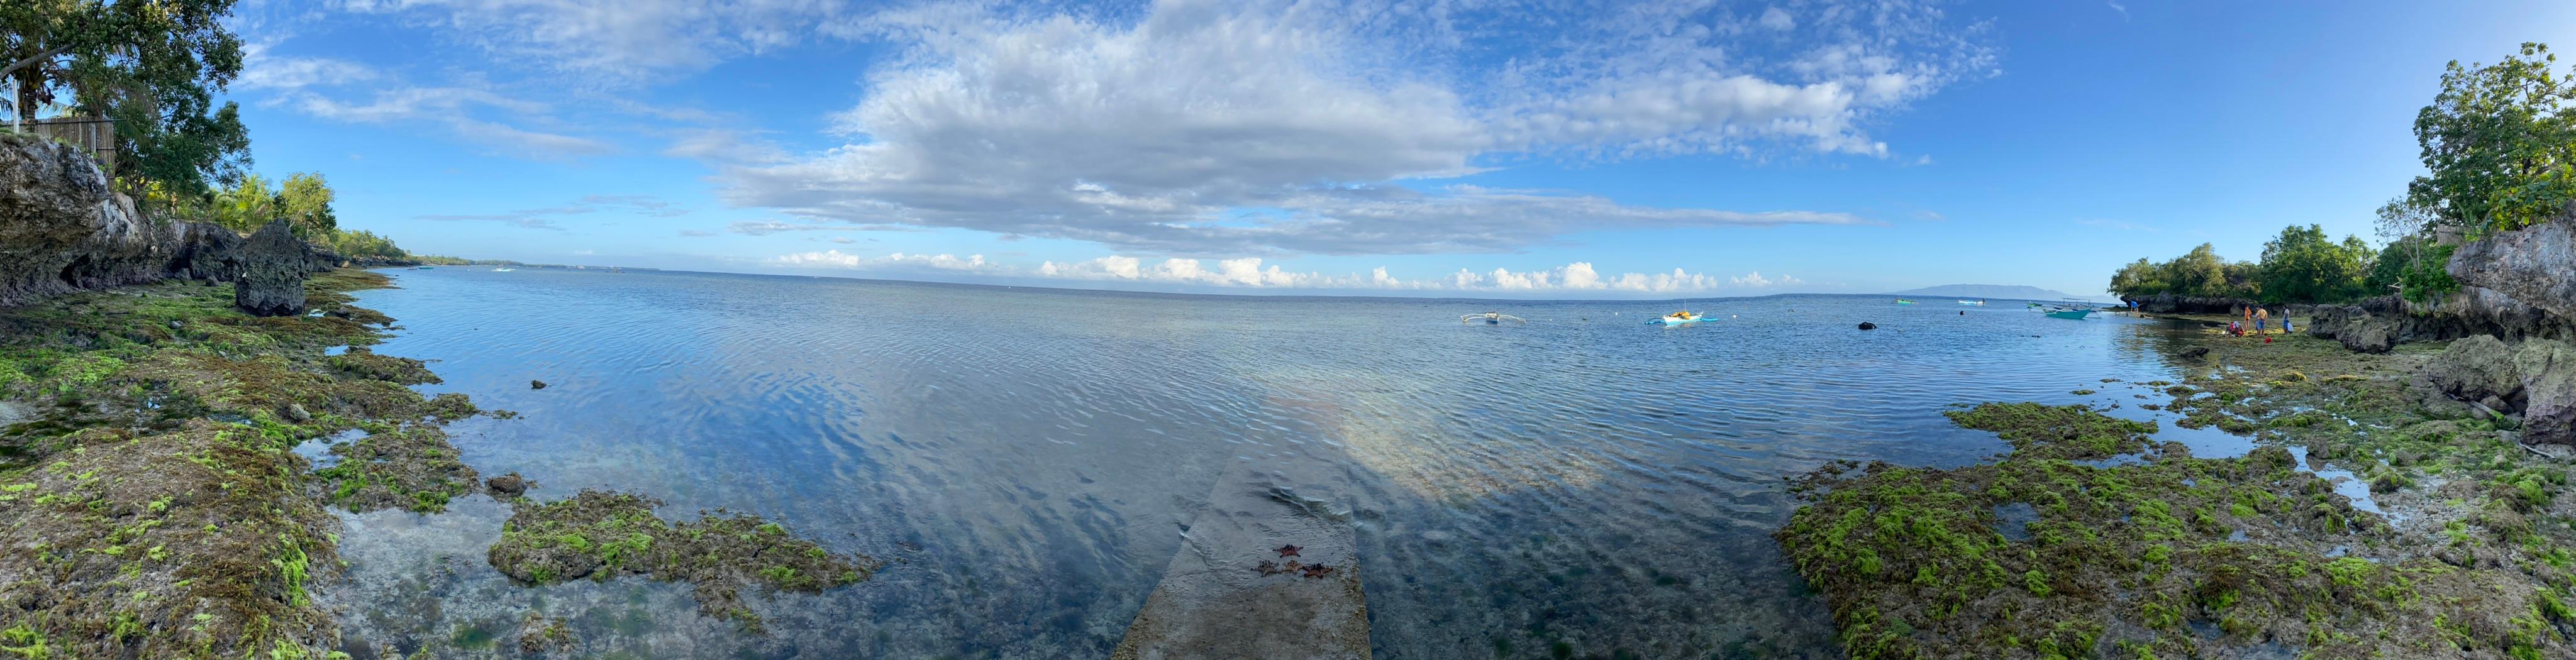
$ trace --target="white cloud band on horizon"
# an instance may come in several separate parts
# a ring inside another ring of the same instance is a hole
[[[1675,268],[1671,272],[1602,274],[1589,262],[1575,262],[1546,270],[1517,271],[1501,268],[1480,272],[1462,269],[1447,276],[1424,279],[1404,279],[1391,276],[1386,266],[1375,267],[1367,273],[1335,274],[1291,271],[1258,257],[1206,260],[1190,258],[1147,259],[1116,254],[1077,262],[1047,261],[1032,269],[989,261],[981,253],[967,256],[894,253],[877,258],[834,250],[786,254],[766,261],[772,266],[861,270],[936,270],[1002,278],[1174,284],[1234,288],[1345,290],[1413,290],[1428,291],[1694,293],[1732,288],[1759,289],[1804,284],[1795,278],[1765,279],[1757,272],[1745,277],[1725,278]]]

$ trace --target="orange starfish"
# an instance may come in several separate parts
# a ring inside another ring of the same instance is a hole
[[[1284,545],[1276,550],[1281,557],[1285,557],[1300,556],[1299,551],[1303,548],[1295,545]]]

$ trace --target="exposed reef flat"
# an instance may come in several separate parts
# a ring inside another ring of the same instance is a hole
[[[2520,447],[2509,419],[2485,416],[2429,390],[2424,373],[2444,345],[2406,344],[2387,354],[2355,354],[2333,340],[2272,334],[2272,342],[2209,331],[2177,333],[2167,347],[2184,380],[2104,386],[2108,406],[1987,403],[1948,413],[1962,427],[1994,431],[2014,449],[1991,462],[1951,470],[1839,463],[1792,481],[1803,506],[1776,537],[1834,612],[1842,643],[1853,657],[2567,657],[2576,620],[2567,591],[2576,575],[2576,503],[2565,497],[2568,465]],[[2180,427],[2223,430],[2248,438],[2256,448],[2241,457],[2193,457],[2183,443],[2157,441],[2158,423],[2104,415],[2122,397]],[[2368,483],[2368,502],[2321,474],[2342,471]]]
[[[429,650],[416,640],[448,636],[445,631],[414,631],[402,645],[343,639],[326,595],[343,569],[337,550],[341,520],[328,510],[437,512],[487,489],[440,428],[459,419],[510,414],[480,409],[460,393],[425,396],[409,386],[437,381],[421,361],[372,353],[394,320],[352,304],[347,292],[389,284],[380,274],[340,269],[307,280],[307,316],[259,317],[237,312],[230,288],[172,281],[66,295],[0,311],[0,511],[0,630],[0,650],[22,657],[348,657],[344,650]],[[643,566],[695,582],[711,614],[738,612],[743,585],[807,592],[863,579],[875,565],[865,558],[834,556],[757,517],[735,516],[671,526],[651,517],[649,500],[624,495],[634,507],[597,510],[517,502],[572,527],[597,526],[639,509],[656,541]],[[536,617],[517,627],[511,646],[530,654],[573,653],[582,643],[560,620]],[[449,638],[447,648],[496,647],[491,634]],[[496,554],[519,538],[503,533]]]
[[[742,592],[753,587],[808,593],[862,581],[884,564],[868,556],[834,554],[812,542],[791,537],[782,526],[752,515],[703,514],[698,521],[672,524],[653,514],[660,502],[633,494],[585,490],[570,498],[546,504],[519,499],[500,539],[488,550],[489,563],[518,581],[540,585],[585,578],[603,580],[625,575],[650,575],[654,580],[691,583],[702,612],[740,622],[749,630],[760,631],[762,620],[741,604]]]

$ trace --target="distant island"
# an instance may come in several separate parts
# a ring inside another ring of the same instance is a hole
[[[2102,296],[2081,296],[2037,287],[2017,285],[1951,284],[1895,292],[1891,295],[1911,295],[1915,296],[2054,301],[2071,298],[2093,300]]]

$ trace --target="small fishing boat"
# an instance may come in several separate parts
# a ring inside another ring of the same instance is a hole
[[[1910,305],[1917,304],[1913,301],[1899,298],[1895,302],[1895,304],[1902,305]]]
[[[415,267],[415,269],[422,270],[427,270],[434,269],[436,266],[428,265],[420,265]]]
[[[1461,320],[1462,324],[1480,321],[1490,325],[1498,325],[1505,321],[1526,324],[1526,320],[1518,317],[1498,312],[1480,313],[1462,315]]]
[[[2065,303],[2047,308],[2044,315],[2054,318],[2074,320],[2082,320],[2088,317],[2095,310],[2091,304],[2075,299],[2068,299]]]
[[[497,268],[491,270],[491,272],[514,272],[516,269],[505,267]]]
[[[1956,303],[1963,305],[1972,305],[1981,306],[1986,304],[1986,302],[1981,300],[1977,301],[1963,300],[1957,300]]]

